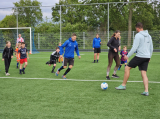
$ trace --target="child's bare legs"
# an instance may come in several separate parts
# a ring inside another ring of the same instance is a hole
[[[29,63],[25,62],[24,68],[26,68],[28,64]]]
[[[22,65],[24,64],[20,64],[20,69],[22,69]]]
[[[26,61],[25,64],[23,68],[22,70],[22,68],[23,64],[20,64],[20,74],[23,72],[24,75],[26,73],[24,71],[28,64]]]

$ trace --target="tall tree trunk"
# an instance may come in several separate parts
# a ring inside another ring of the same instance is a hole
[[[131,42],[132,32],[132,21],[133,9],[132,11],[133,7],[130,2],[129,7],[129,12],[128,25],[128,46],[131,46]]]

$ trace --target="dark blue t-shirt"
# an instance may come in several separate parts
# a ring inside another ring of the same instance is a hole
[[[26,55],[27,51],[27,48],[21,48],[21,50],[20,48],[18,52],[20,52],[20,59],[24,59],[27,58],[27,53]]]

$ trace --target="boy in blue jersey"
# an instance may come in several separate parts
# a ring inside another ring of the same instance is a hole
[[[128,61],[124,59],[125,58],[123,57],[128,55],[127,48],[128,47],[124,46],[123,49],[120,54],[121,59],[121,63],[118,69],[119,71],[123,63],[124,64],[125,64],[126,67]]]
[[[100,47],[101,43],[101,39],[99,38],[99,34],[96,34],[96,36],[93,40],[93,44],[94,56],[94,62],[92,63],[95,63],[96,59],[96,54],[97,56],[97,62],[98,64],[99,57],[99,53],[101,53],[101,48]]]
[[[65,73],[63,74],[62,78],[65,79],[66,79],[66,75],[72,68],[74,64],[74,50],[75,50],[77,55],[79,58],[80,59],[81,57],[79,53],[78,47],[78,43],[76,41],[76,35],[74,32],[71,37],[72,38],[70,38],[66,41],[65,42],[60,48],[60,58],[61,58],[63,53],[63,49],[65,46],[65,50],[64,57],[63,66],[62,66],[57,70],[56,75],[57,77],[59,73],[59,72],[67,67],[67,64],[69,64],[69,66]]]
[[[29,60],[27,49],[25,46],[25,44],[24,42],[21,43],[21,47],[18,52],[20,53],[20,74],[22,74],[22,71],[24,75],[25,73],[25,71],[24,71],[28,64],[27,61],[27,57]],[[22,67],[23,63],[25,63],[24,68],[23,66],[23,70]]]

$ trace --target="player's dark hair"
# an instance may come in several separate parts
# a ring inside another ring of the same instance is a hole
[[[6,41],[6,45],[7,44],[11,41]]]
[[[73,32],[72,36],[76,36],[75,32],[74,34]]]
[[[115,33],[110,37],[114,37],[117,33],[120,33],[120,30],[116,30]]]
[[[100,35],[98,33],[95,35]]]
[[[127,48],[127,46],[123,46],[123,48]]]
[[[143,24],[140,22],[139,22],[134,26],[137,28],[143,29],[141,28],[143,28]]]
[[[25,44],[25,42],[21,42],[21,44]]]
[[[60,48],[58,47],[56,47],[56,50]]]

